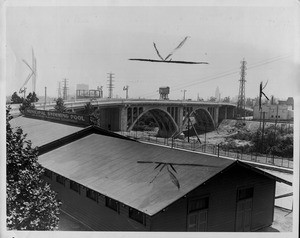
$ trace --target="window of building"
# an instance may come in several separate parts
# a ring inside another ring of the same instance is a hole
[[[52,171],[48,170],[49,169],[45,169],[44,172],[44,176],[50,179],[52,179]]]
[[[209,197],[205,197],[201,198],[191,199],[189,202],[189,213],[192,212],[205,209],[208,209],[209,205]]]
[[[146,223],[145,214],[133,208],[129,208],[129,217],[134,220],[144,225],[146,225]]]
[[[106,206],[118,212],[119,214],[119,202],[115,200],[108,197],[106,197]]]
[[[65,178],[64,177],[60,175],[56,175],[56,182],[61,183],[59,184],[65,185]]]
[[[238,201],[250,198],[254,197],[253,196],[253,187],[248,187],[250,188],[245,188],[239,189],[237,195],[237,199]]]
[[[98,196],[96,191],[92,190],[87,188],[86,192],[86,196],[91,199],[95,201],[97,201]]]
[[[80,184],[77,183],[73,181],[70,181],[70,188],[75,191],[79,193],[80,193]]]
[[[275,116],[271,115],[271,119],[272,118]]]

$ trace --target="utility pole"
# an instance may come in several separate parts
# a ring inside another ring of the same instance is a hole
[[[183,100],[185,100],[185,94],[187,90],[183,89],[185,90],[180,90],[184,93],[183,96]]]
[[[189,114],[189,110],[187,111],[188,115],[188,144],[190,142],[189,137],[190,139],[190,121]]]
[[[265,88],[267,84],[266,82],[265,86],[262,86],[262,82],[260,83],[259,92],[259,102],[260,118],[260,130],[261,128],[261,114],[263,114],[263,118],[262,133],[262,138],[261,145],[262,143],[261,147],[262,147],[261,151],[263,152],[264,147],[263,142],[264,144],[264,127],[265,117],[265,113],[262,109],[262,94],[268,101],[269,99],[263,91],[264,87]]]
[[[262,154],[264,151],[264,134],[265,120],[265,112],[263,112],[263,119],[262,132],[262,136],[261,145],[262,149],[261,150]]]
[[[45,99],[44,106],[44,110],[46,110],[46,105],[47,91],[47,87],[45,87]]]
[[[112,73],[108,73],[108,79],[109,77],[108,82],[108,98],[112,98],[113,96],[113,89],[114,87],[113,82],[114,74]]]
[[[276,142],[276,135],[277,125],[278,111],[278,103],[276,106],[276,114],[275,121],[274,136],[274,144],[273,142],[274,146]]]
[[[244,117],[245,120],[245,85],[246,79],[245,81],[246,70],[246,66],[247,62],[243,59],[241,62],[241,70],[240,74],[241,76],[239,82],[240,80],[239,91],[237,107],[237,116],[240,117]]]
[[[129,86],[127,85],[123,87],[123,91],[126,91],[126,99],[128,99],[128,92]]]

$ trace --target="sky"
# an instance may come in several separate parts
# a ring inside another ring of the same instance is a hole
[[[46,87],[48,96],[58,97],[58,85],[65,77],[68,81],[69,94],[75,94],[76,84],[88,84],[90,89],[94,89],[98,86],[103,86],[104,97],[108,97],[108,73],[114,73],[114,82],[113,97],[125,98],[126,94],[122,87],[129,85],[129,98],[142,98],[159,99],[158,88],[164,86],[170,86],[170,99],[182,99],[185,90],[185,97],[195,100],[199,97],[205,99],[214,96],[218,86],[222,98],[229,96],[233,98],[238,95],[240,83],[240,66],[243,59],[247,62],[245,90],[246,97],[255,98],[258,94],[259,82],[268,83],[264,91],[268,96],[272,95],[281,99],[297,95],[300,91],[299,80],[299,65],[295,62],[296,43],[299,29],[295,6],[289,4],[277,6],[258,6],[235,5],[187,6],[118,6],[114,5],[100,6],[7,6],[6,14],[6,94],[10,95],[20,89],[30,71],[23,61],[31,62],[31,52],[33,48],[37,62],[37,95],[43,95]],[[167,56],[186,36],[190,36],[183,46],[174,53],[171,60],[201,61],[210,63],[195,65],[157,63],[132,61],[127,59],[134,58],[159,59],[153,46],[154,41],[162,56]],[[28,92],[32,90],[31,81],[26,85]]]

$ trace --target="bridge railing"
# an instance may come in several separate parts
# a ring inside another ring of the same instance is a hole
[[[293,169],[293,158],[285,158],[267,154],[250,153],[246,153],[242,150],[238,149],[234,150],[230,149],[222,149],[219,145],[211,144],[201,144],[196,140],[190,140],[190,142],[182,140],[175,139],[169,138],[163,138],[152,135],[145,132],[138,132],[133,131],[129,132],[120,132],[120,134],[139,140],[148,142],[167,146],[172,148],[176,148],[183,149],[205,153],[209,154],[213,154],[219,156],[223,156],[237,159],[242,160],[255,162],[263,164],[272,165],[280,167]]]

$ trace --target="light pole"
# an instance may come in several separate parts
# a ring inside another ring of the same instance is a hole
[[[183,100],[185,100],[185,94],[187,90],[183,89],[185,90],[181,90],[182,93],[183,91]]]
[[[126,91],[126,99],[128,99],[128,92],[129,86],[127,85],[123,87],[123,90]]]

